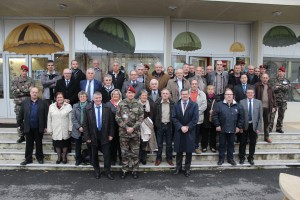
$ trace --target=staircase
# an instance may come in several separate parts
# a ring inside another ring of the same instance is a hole
[[[201,169],[215,168],[217,169],[240,168],[260,168],[277,167],[296,166],[300,166],[300,130],[291,128],[283,134],[277,133],[270,133],[270,137],[274,143],[268,143],[263,141],[263,134],[259,134],[259,136],[256,148],[255,159],[255,165],[252,166],[246,162],[242,165],[238,164],[234,167],[225,162],[222,166],[217,166],[218,157],[218,153],[213,153],[208,150],[208,151],[199,155],[193,154],[192,168]],[[19,144],[15,142],[18,138],[16,128],[0,128],[0,169],[25,169],[32,170],[30,169],[47,170],[92,170],[91,165],[85,165],[75,166],[75,160],[74,145],[71,153],[68,154],[68,164],[55,164],[57,157],[56,153],[53,151],[52,142],[50,135],[44,135],[43,144],[44,156],[45,154],[44,164],[38,164],[34,157],[33,163],[25,166],[20,166],[20,163],[24,160],[25,152],[25,142]],[[155,166],[154,163],[156,157],[156,153],[148,153],[147,165],[140,165],[140,169],[143,171],[154,170],[169,170],[172,168],[163,160],[160,166]],[[238,163],[238,144],[235,144],[235,161]],[[112,167],[113,170],[118,170],[122,166],[117,165]],[[102,156],[100,153],[99,158],[101,166],[103,167]],[[86,148],[84,143],[82,148]],[[174,162],[175,160],[175,152],[174,155]]]

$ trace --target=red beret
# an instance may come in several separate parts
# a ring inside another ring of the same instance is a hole
[[[143,66],[149,70],[150,68],[147,64],[143,64],[145,65]]]
[[[267,69],[267,66],[265,65],[260,65],[259,68],[263,68]]]
[[[29,69],[26,65],[22,65],[21,68],[21,70],[24,70],[29,71]]]
[[[280,66],[278,70],[283,71],[281,72],[286,72],[286,70],[282,65],[281,68]]]
[[[128,91],[135,93],[136,93],[135,89],[131,86],[129,86],[127,90]]]

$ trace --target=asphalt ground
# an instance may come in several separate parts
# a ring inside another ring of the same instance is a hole
[[[134,180],[131,176],[127,176],[125,180],[120,179],[117,172],[114,173],[116,179],[112,181],[107,179],[103,174],[100,180],[93,177],[93,171],[48,171],[0,170],[0,200],[10,199],[27,200],[49,199],[58,200],[80,200],[109,199],[116,200],[120,199],[125,200],[157,200],[155,199],[164,200],[170,199],[175,200],[195,199],[208,200],[223,200],[228,199],[235,200],[282,200],[284,196],[279,187],[279,173],[285,173],[300,176],[300,168],[284,168],[280,169],[252,169],[220,170],[210,170],[192,171],[191,177],[187,178],[182,174],[173,176],[171,172],[141,172],[139,179]]]

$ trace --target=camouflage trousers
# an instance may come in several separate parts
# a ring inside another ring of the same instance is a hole
[[[14,111],[16,115],[16,119],[18,119],[20,110],[21,108],[21,102],[22,102],[21,98],[15,98],[14,100],[15,104]],[[17,132],[20,137],[23,136],[24,136],[23,130],[22,132],[23,127],[19,128],[21,129],[17,128]]]
[[[138,137],[124,137],[120,136],[120,146],[122,154],[122,171],[124,172],[128,172],[129,170],[129,164],[131,161],[132,165],[132,171],[138,171],[139,165],[139,154],[140,142],[140,138]]]
[[[285,102],[277,102],[277,107],[275,111],[276,112],[271,113],[270,119],[270,123],[269,128],[271,130],[273,129],[275,116],[277,111],[278,111],[278,117],[277,119],[276,130],[278,130],[282,129],[282,126],[285,112],[287,108],[287,103]]]

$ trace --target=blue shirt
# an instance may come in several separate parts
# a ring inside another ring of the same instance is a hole
[[[30,118],[30,128],[38,128],[38,101],[32,102],[34,101],[31,101],[31,105]]]

